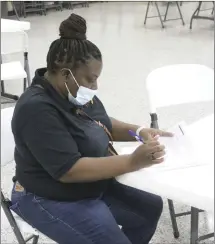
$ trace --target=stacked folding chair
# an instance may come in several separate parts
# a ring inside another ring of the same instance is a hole
[[[5,84],[7,82],[11,82],[12,80],[16,80],[16,82],[20,82],[21,79],[23,83],[23,92],[30,84],[30,74],[28,56],[28,36],[26,32],[22,31],[19,32],[12,32],[2,33],[1,40],[1,95],[3,98],[7,98],[6,102],[2,102],[2,103],[13,102],[17,101],[19,97],[6,91]],[[22,53],[24,62],[24,68],[20,61],[15,60],[13,61],[7,62],[8,57],[18,53]]]

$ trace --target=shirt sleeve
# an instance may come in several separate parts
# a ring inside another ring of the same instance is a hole
[[[38,162],[53,178],[57,180],[63,176],[77,161],[81,156],[78,150],[77,144],[69,132],[64,124],[62,119],[60,115],[56,109],[49,106],[40,106],[36,108],[32,106],[30,116],[22,128],[21,133],[22,139],[29,150]]]

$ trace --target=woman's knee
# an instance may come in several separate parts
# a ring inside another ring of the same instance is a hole
[[[161,215],[163,210],[163,199],[159,196],[158,195],[156,203],[156,207],[157,211],[156,210],[157,214],[157,219],[158,221]]]
[[[148,198],[147,199],[146,203],[142,208],[143,216],[145,216],[152,224],[153,225],[158,222],[161,216],[163,209],[163,199],[159,196],[152,194],[147,193]]]

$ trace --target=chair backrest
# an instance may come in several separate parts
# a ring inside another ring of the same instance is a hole
[[[14,152],[15,144],[14,139],[11,128],[11,122],[14,110],[14,107],[11,107],[7,108],[1,109],[1,165],[3,166],[13,161],[14,159]]]
[[[15,53],[21,53],[28,52],[28,35],[27,33],[23,31],[18,31],[20,32],[5,32],[1,33],[1,54],[4,55]]]
[[[198,102],[205,101],[214,101],[214,70],[203,65],[193,64],[177,64],[179,65],[164,66],[166,67],[159,68],[151,72],[148,76],[146,82],[150,103],[150,113],[156,113],[156,109],[160,107],[166,107],[179,104]]]

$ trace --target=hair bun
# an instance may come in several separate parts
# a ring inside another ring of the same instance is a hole
[[[59,28],[59,34],[62,39],[71,39],[82,40],[86,40],[86,28],[87,30],[86,24],[86,20],[80,16],[73,13],[67,19],[62,22]]]

